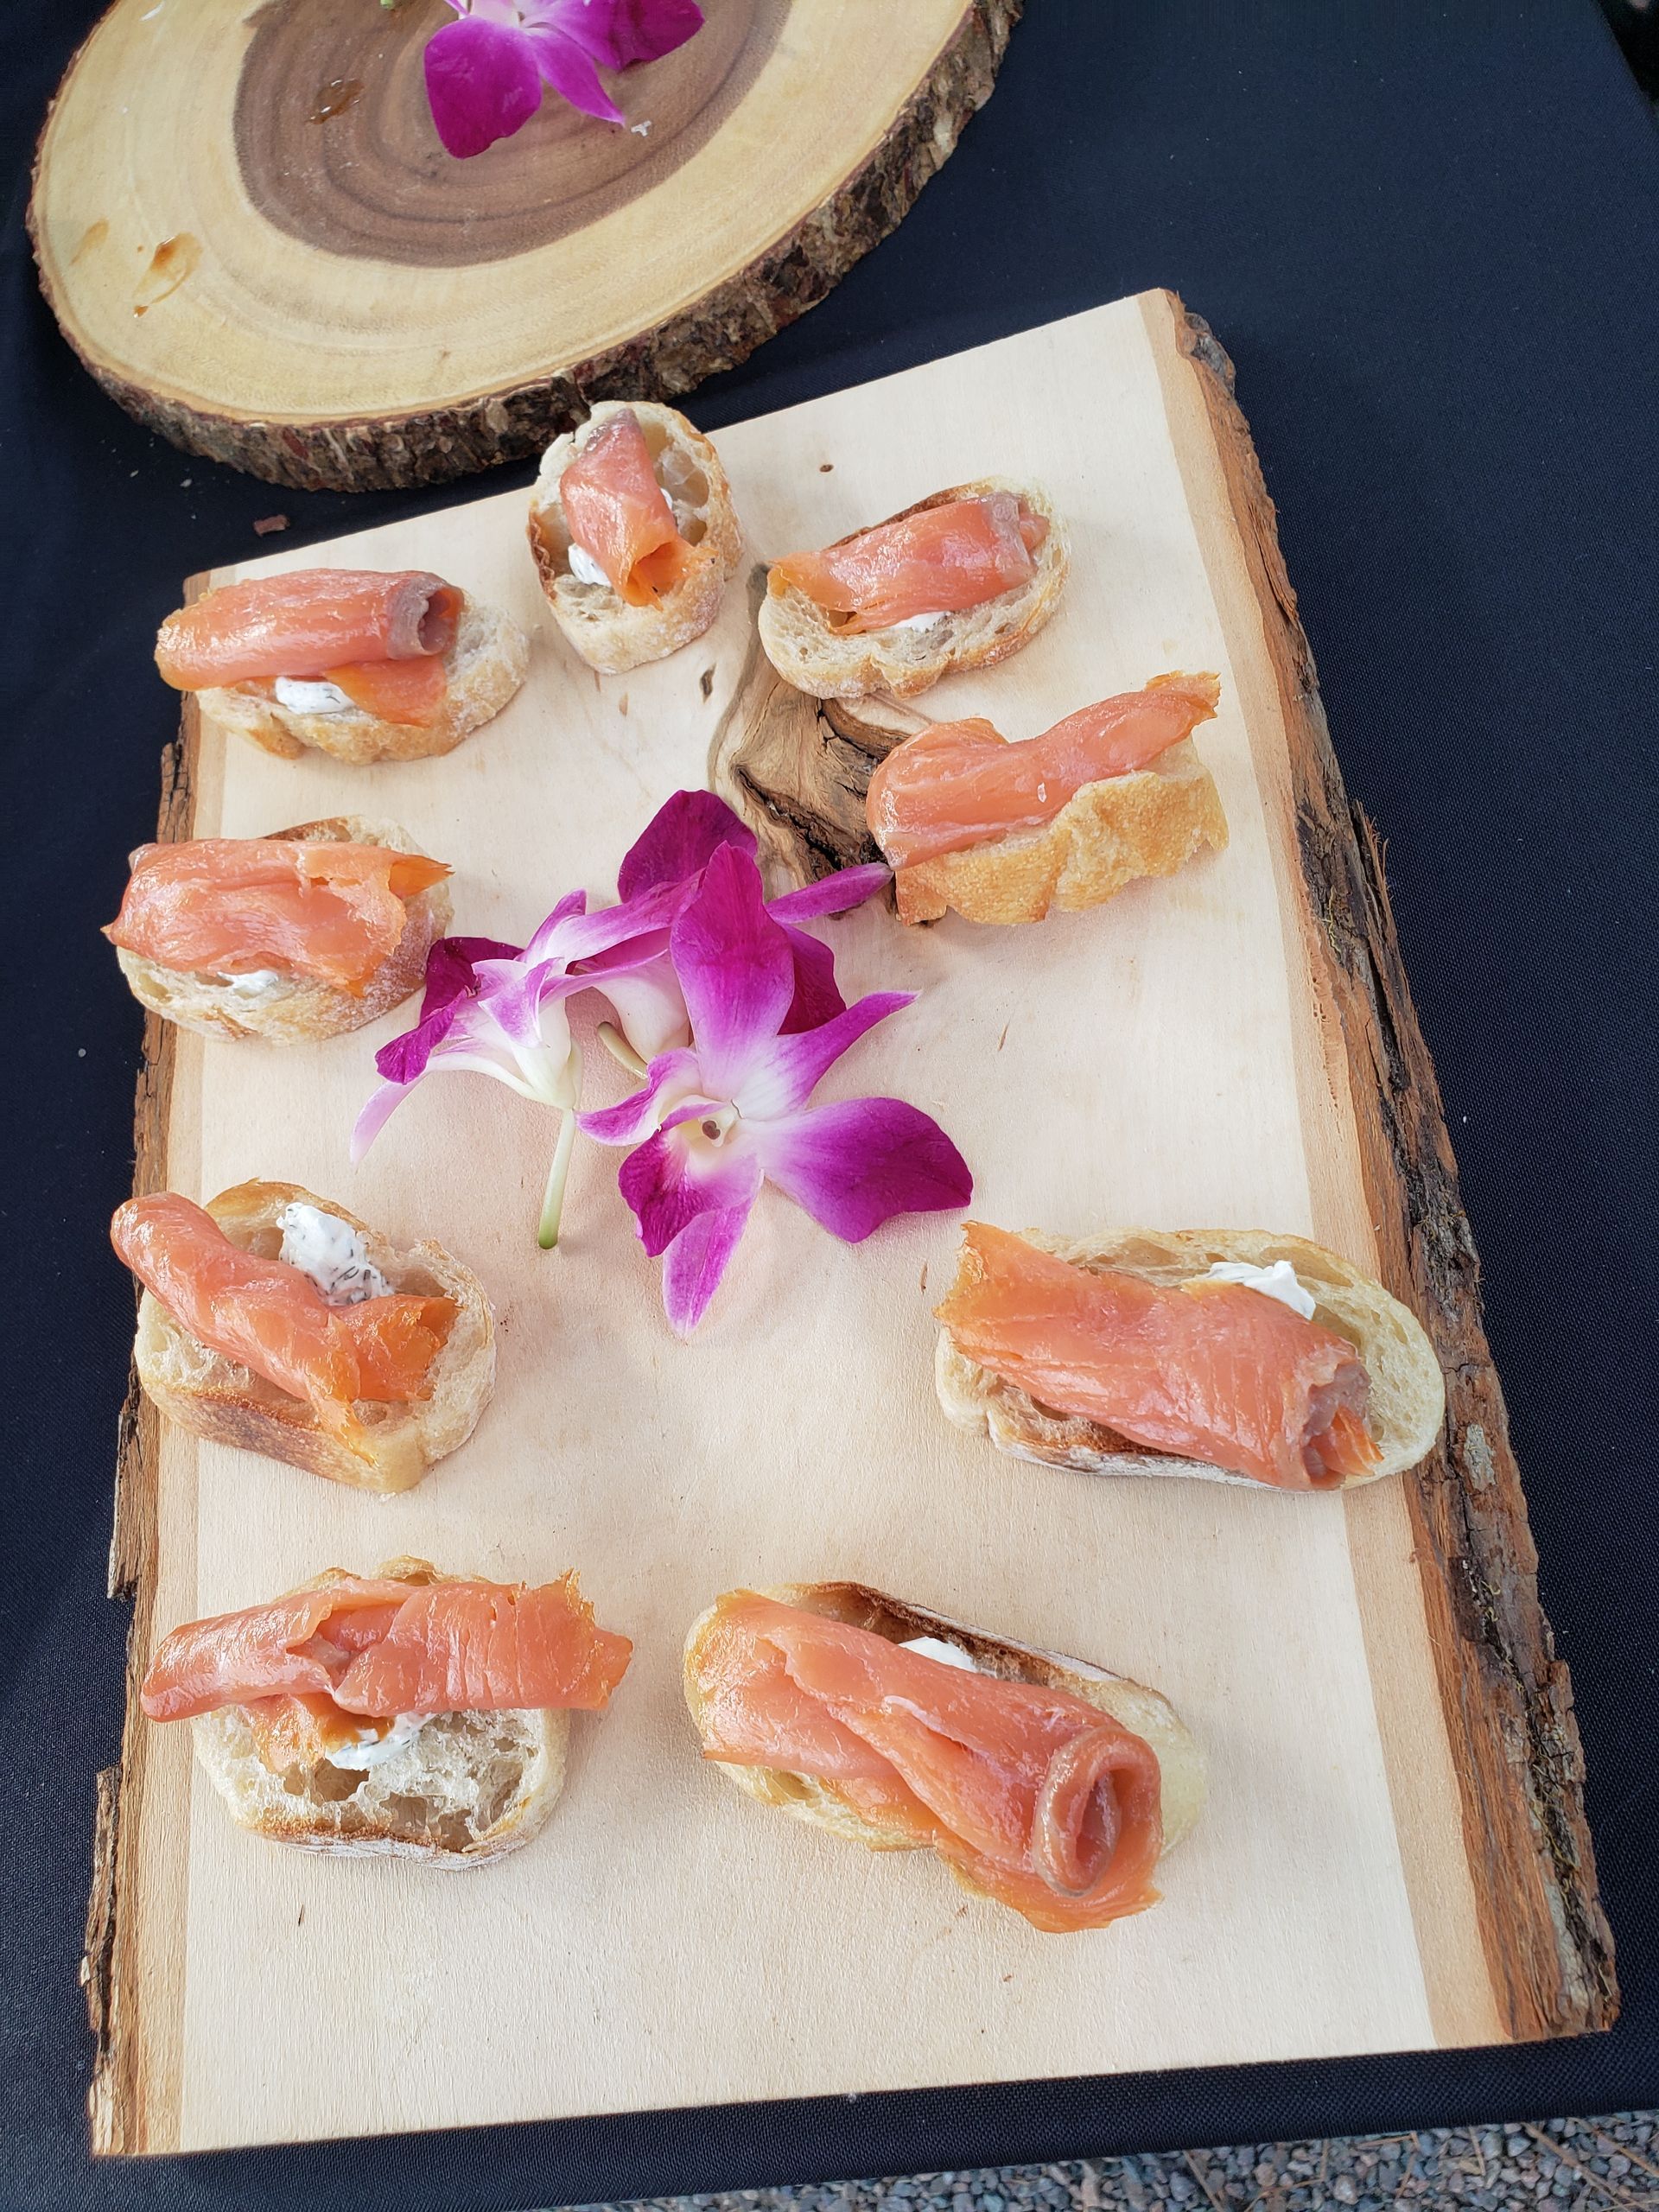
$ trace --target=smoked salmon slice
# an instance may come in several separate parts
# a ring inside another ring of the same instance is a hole
[[[688,543],[677,527],[669,499],[659,484],[638,416],[629,409],[611,415],[589,435],[558,480],[558,494],[572,542],[593,557],[624,603],[636,607],[652,605],[713,554]]]
[[[408,918],[406,901],[451,874],[445,863],[379,845],[292,840],[212,838],[141,847],[133,855],[130,880],[118,918],[103,931],[115,944],[178,972],[233,976],[276,967],[359,996],[401,940]]]
[[[1166,1287],[1126,1271],[1077,1267],[995,1226],[966,1224],[957,1277],[937,1315],[957,1350],[1056,1412],[1098,1421],[1128,1440],[1286,1490],[1327,1489],[1368,1471],[1382,1455],[1365,1423],[1370,1382],[1351,1343],[1255,1288],[1205,1277]]]
[[[302,1269],[235,1246],[207,1211],[178,1194],[166,1192],[130,1198],[116,1211],[111,1236],[118,1254],[185,1330],[210,1349],[243,1365],[310,1407],[323,1427],[350,1446],[364,1433],[353,1409],[358,1402],[404,1403],[429,1395],[429,1371],[460,1309],[449,1297],[403,1294],[373,1296],[349,1305],[331,1306]]]
[[[248,1707],[264,1745],[279,1764],[364,1735],[348,1719],[557,1707],[602,1710],[628,1668],[630,1639],[600,1628],[574,1573],[539,1587],[461,1579],[422,1584],[391,1578],[343,1577],[243,1611],[189,1623],[173,1630],[158,1647],[141,1688],[142,1709],[155,1721],[182,1720],[231,1704]]]
[[[771,567],[767,589],[776,596],[792,585],[831,614],[848,618],[840,626],[847,635],[885,628],[922,613],[955,613],[976,606],[1029,582],[1034,571],[1034,556],[1047,535],[1048,523],[1009,492],[928,505],[817,551],[789,556]]]
[[[1151,1878],[1162,1847],[1160,1767],[1151,1746],[1094,1705],[1065,1691],[965,1671],[830,1618],[747,1592],[722,1597],[694,1661],[704,1756],[734,1764],[776,1768],[827,1783],[853,1809],[901,1843],[931,1847],[967,1881],[1052,1933],[1103,1925],[1157,1902]]]
[[[320,569],[224,585],[167,618],[158,635],[155,658],[164,681],[184,691],[264,682],[278,677],[333,682],[357,702],[387,720],[419,723],[435,720],[448,684],[442,659],[454,643],[465,594],[430,572],[384,572]],[[401,663],[431,664],[420,674],[370,676],[365,671]]]
[[[871,832],[890,863],[900,868],[1052,820],[1082,787],[1142,768],[1215,715],[1220,690],[1217,676],[1172,673],[1153,678],[1142,690],[1116,695],[1071,715],[1035,739],[1006,742],[988,721],[977,718],[928,728],[898,745],[878,766],[868,787],[867,816]]]

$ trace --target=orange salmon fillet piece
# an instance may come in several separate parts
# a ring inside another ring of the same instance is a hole
[[[1076,712],[1034,739],[1009,743],[983,718],[933,726],[899,743],[878,766],[868,788],[867,817],[871,833],[893,867],[906,867],[1050,821],[1084,786],[1142,768],[1215,715],[1220,687],[1216,676],[1173,673],[1154,677],[1143,690],[1113,696]]]
[[[143,846],[135,855],[118,918],[103,931],[112,943],[178,972],[234,975],[276,967],[359,996],[400,941],[407,921],[406,901],[450,874],[448,864],[380,846],[350,842],[215,838]]]
[[[772,566],[767,589],[776,596],[792,585],[830,613],[849,618],[841,626],[849,635],[884,628],[923,613],[960,613],[1029,582],[1048,525],[1011,493],[999,493],[925,507],[849,537],[821,551],[791,555]]]
[[[218,588],[165,619],[159,633],[155,654],[162,677],[178,690],[194,690],[280,677],[339,681],[338,671],[368,664],[442,658],[454,643],[464,594],[430,572],[383,572],[321,569],[248,580]]]
[[[1103,1925],[1157,1902],[1151,1878],[1161,1848],[1160,1770],[1150,1745],[1093,1705],[1068,1693],[964,1671],[829,1618],[740,1591],[721,1599],[694,1662],[703,1702],[702,1745],[708,1758],[802,1774],[827,1783],[853,1808],[902,1841],[931,1848],[975,1885],[1051,1933]]]
[[[652,605],[712,555],[687,543],[677,525],[670,502],[659,484],[639,419],[630,410],[610,416],[588,438],[558,480],[558,495],[572,540],[596,562],[618,594],[629,606]]]
[[[111,1236],[118,1255],[191,1336],[309,1406],[325,1428],[349,1444],[362,1433],[353,1409],[356,1402],[404,1402],[428,1395],[429,1370],[459,1310],[448,1297],[399,1294],[372,1297],[352,1305],[330,1306],[304,1272],[277,1259],[264,1259],[235,1246],[207,1211],[178,1194],[164,1192],[130,1199],[116,1211]]]
[[[177,1628],[159,1646],[142,1685],[141,1703],[152,1720],[182,1719],[228,1705],[249,1706],[279,1698],[314,1700],[303,1716],[263,1714],[274,1750],[305,1743],[308,1722],[320,1732],[315,1740],[348,1741],[328,1710],[381,1719],[401,1714],[549,1708],[602,1709],[625,1674],[632,1652],[630,1639],[600,1628],[574,1573],[544,1586],[505,1585],[461,1578],[428,1584],[355,1577]]]
[[[1370,1379],[1351,1343],[1250,1287],[1205,1278],[1166,1288],[1126,1272],[1076,1266],[988,1224],[967,1223],[957,1280],[936,1314],[957,1350],[1056,1412],[1098,1421],[1128,1440],[1291,1491],[1330,1488],[1373,1465],[1381,1455],[1364,1423]]]

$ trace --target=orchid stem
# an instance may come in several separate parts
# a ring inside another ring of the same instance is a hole
[[[599,1024],[596,1032],[598,1039],[627,1071],[638,1077],[645,1077],[649,1072],[648,1065],[632,1048],[619,1031],[609,1022]]]
[[[538,1231],[538,1244],[545,1251],[557,1247],[567,1179],[575,1135],[575,1116],[570,1108],[561,1109],[560,1128],[545,1189]]]

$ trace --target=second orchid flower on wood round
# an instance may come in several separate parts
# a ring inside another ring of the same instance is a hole
[[[628,119],[599,79],[598,68],[618,72],[663,57],[684,43],[702,27],[703,17],[693,0],[448,0],[458,20],[441,27],[426,46],[423,65],[429,103],[440,140],[451,156],[468,159],[518,130],[537,110],[548,87],[578,110],[612,124],[628,126]],[[630,128],[645,131],[649,121],[636,121]]]

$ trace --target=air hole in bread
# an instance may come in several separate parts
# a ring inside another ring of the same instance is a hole
[[[340,1802],[354,1794],[363,1782],[363,1771],[339,1768],[325,1760],[309,1772],[309,1792],[314,1797],[332,1802]],[[296,1787],[285,1777],[285,1786]],[[304,1787],[303,1772],[298,1786]],[[302,1771],[290,1769],[290,1774]]]

